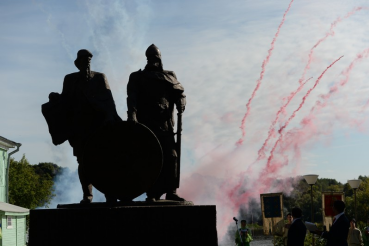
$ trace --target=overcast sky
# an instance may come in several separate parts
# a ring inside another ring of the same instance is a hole
[[[75,170],[77,165],[69,144],[53,147],[46,123],[41,113],[41,105],[48,101],[49,92],[61,92],[64,75],[78,71],[73,62],[79,49],[85,48],[93,52],[92,69],[107,74],[119,115],[126,120],[126,87],[130,73],[146,66],[145,49],[153,43],[160,48],[165,69],[174,70],[185,89],[188,104],[183,119],[182,181],[179,193],[199,204],[217,204],[219,215],[232,218],[239,204],[248,200],[236,198],[246,190],[255,188],[258,192],[249,195],[257,198],[259,193],[276,191],[267,180],[314,173],[326,178],[334,178],[343,183],[362,175],[368,175],[369,146],[368,123],[369,11],[367,1],[309,0],[294,0],[281,26],[282,18],[291,0],[264,0],[260,1],[236,0],[171,1],[167,0],[107,1],[28,1],[4,0],[0,3],[0,100],[1,108],[0,135],[23,145],[14,157],[19,160],[24,153],[31,163],[50,162]],[[287,104],[292,93],[298,89],[301,77],[305,81],[312,77],[290,101],[279,115],[263,155],[258,162],[258,151],[266,140],[271,125],[282,106]],[[241,122],[247,111],[245,107],[257,85],[264,59],[264,76],[251,102],[244,128],[246,136],[242,137]],[[267,165],[270,152],[280,136],[278,130],[285,125],[281,137]],[[331,67],[321,76],[325,69],[341,56],[345,56]],[[220,237],[226,228],[218,226]],[[241,137],[243,144],[235,145]],[[223,194],[235,191],[227,197]],[[276,35],[279,25],[281,31]]]

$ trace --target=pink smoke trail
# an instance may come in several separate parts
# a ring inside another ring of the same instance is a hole
[[[369,48],[366,49],[362,51],[363,52],[358,53],[356,57],[350,64],[341,74],[345,76],[344,77],[338,84],[334,84],[330,89],[328,93],[324,95],[320,95],[324,102],[318,101],[316,105],[317,106],[324,106],[326,105],[326,101],[330,98],[330,96],[339,90],[339,86],[341,87],[346,85],[350,77],[350,74],[353,69],[357,63],[361,61],[363,58],[367,58],[369,55]],[[312,109],[313,112],[314,108],[314,106]]]
[[[330,87],[329,92],[323,95],[320,95],[321,100],[318,100],[315,105],[311,109],[309,114],[300,121],[301,129],[292,129],[284,135],[289,135],[289,141],[293,142],[294,150],[296,152],[300,153],[299,146],[305,142],[311,140],[310,136],[314,135],[317,136],[323,134],[327,134],[326,130],[322,130],[318,127],[314,126],[314,122],[316,111],[323,109],[324,107],[328,105],[328,100],[333,94],[338,93],[340,88],[346,85],[350,78],[350,75],[356,64],[360,62],[365,58],[369,58],[369,48],[368,48],[357,54],[355,59],[351,62],[347,68],[340,73],[345,77],[340,80]],[[360,126],[363,121],[354,122],[356,126]],[[362,112],[368,104],[366,104],[360,112]],[[296,142],[291,139],[296,139],[300,139]]]
[[[360,112],[362,113],[363,112],[368,108],[369,104],[369,100],[367,100],[365,104],[362,108]]]
[[[275,176],[270,175],[275,173],[280,169],[278,168],[288,164],[288,160],[285,156],[283,162],[280,162],[276,165],[270,165],[275,150],[278,144],[282,139],[282,134],[274,146],[271,153],[271,157],[268,158],[268,163],[266,168],[261,172],[257,182],[262,178],[263,182],[256,184],[256,183],[251,185],[252,189],[249,189],[242,191],[242,187],[244,186],[243,181],[248,172],[243,172],[237,176],[237,181],[233,184],[224,183],[220,186],[221,190],[225,190],[225,192],[221,192],[219,196],[224,196],[226,193],[227,199],[218,198],[219,201],[232,201],[232,204],[222,204],[225,206],[230,208],[234,214],[236,213],[241,205],[247,203],[249,197],[257,197],[261,193],[263,193],[272,186],[272,183],[275,182]],[[314,85],[307,93],[303,98],[302,102],[298,108],[289,119],[285,125],[279,131],[280,135],[284,128],[288,126],[289,122],[293,119],[296,113],[300,110],[304,103],[306,99],[314,88],[315,88],[322,78],[328,69],[333,66],[336,62],[340,60],[343,56],[341,56],[326,68],[323,72],[318,78]],[[229,222],[229,217],[228,219],[225,214],[221,219]],[[280,185],[276,186],[273,188],[284,188]]]
[[[287,146],[292,146],[299,153],[299,149],[298,145],[300,145],[301,141],[305,141],[311,138],[302,137],[301,134],[306,133],[308,128],[312,128],[312,124],[314,117],[313,113],[325,107],[329,98],[334,94],[338,92],[340,87],[345,86],[349,80],[350,75],[356,64],[360,62],[365,58],[369,58],[369,48],[368,48],[357,54],[356,58],[352,61],[346,69],[341,72],[344,77],[338,82],[332,86],[327,94],[320,96],[323,101],[317,101],[310,111],[309,115],[305,117],[300,123],[303,127],[297,131],[295,130],[288,131],[290,132],[286,133],[292,136],[288,137],[294,139],[298,137],[299,139],[298,143],[292,140],[290,142]],[[310,93],[312,89],[314,89],[321,78],[328,69],[336,62],[342,58],[341,56],[325,70],[318,79],[316,83],[313,88],[308,91],[298,109],[294,111],[294,112],[286,123],[279,130],[280,136],[274,146],[268,159],[268,163],[266,167],[261,174],[264,178],[266,186],[270,186],[271,182],[275,179],[269,174],[275,174],[276,171],[281,167],[288,164],[286,161],[279,163],[271,165],[271,162],[273,158],[273,154],[275,151],[278,144],[282,142],[283,136],[282,131],[288,126],[289,122],[294,116],[297,111],[301,108],[306,98]],[[285,146],[281,152],[283,153],[287,148]],[[313,129],[315,135],[317,130]],[[359,125],[362,122],[358,122]],[[307,134],[311,136],[313,134]]]
[[[317,47],[330,36],[334,36],[335,32],[334,33],[334,29],[337,25],[339,23],[343,20],[349,18],[350,16],[363,9],[367,9],[369,8],[360,7],[356,7],[351,11],[346,14],[343,18],[339,17],[332,23],[331,22],[331,26],[329,30],[324,37],[319,40],[318,41],[311,49],[308,56],[308,61],[303,71],[302,77],[299,80],[300,85],[303,81],[304,81],[307,70],[309,69],[312,61],[314,51],[316,47]]]
[[[313,113],[326,107],[331,96],[339,91],[340,88],[346,85],[350,78],[351,73],[357,63],[361,62],[364,58],[368,58],[369,56],[369,48],[368,48],[357,54],[355,59],[351,62],[347,68],[340,73],[344,76],[341,80],[330,87],[329,92],[323,95],[320,95],[321,100],[318,100],[314,106],[312,107],[308,116],[304,117],[300,124],[304,127],[306,127],[310,125],[313,117]],[[369,100],[363,107],[360,112],[363,112],[368,105],[369,105]],[[357,122],[359,124],[363,122]]]
[[[257,84],[253,91],[251,96],[246,105],[247,110],[242,120],[241,127],[240,127],[242,131],[242,137],[237,141],[236,145],[238,146],[242,144],[243,140],[246,135],[245,126],[246,120],[248,116],[250,113],[251,108],[250,106],[253,99],[260,86],[264,76],[266,67],[269,62],[271,56],[274,49],[274,46],[277,39],[279,35],[280,30],[283,25],[285,21],[285,18],[290,9],[292,4],[294,0],[291,0],[291,1],[287,9],[284,14],[281,22],[273,39],[271,43],[271,47],[268,51],[268,55],[267,56],[264,60],[262,64],[262,71],[261,71],[259,79],[257,80]]]
[[[311,77],[308,79],[303,83],[293,92],[288,96],[287,101],[279,110],[276,115],[276,116],[269,129],[267,138],[265,140],[262,146],[259,150],[258,153],[258,157],[256,161],[256,162],[264,158],[265,157],[265,153],[264,152],[267,145],[270,139],[274,134],[274,127],[277,122],[279,118],[280,113],[284,111],[289,104],[290,102],[298,92],[300,92],[303,87],[308,81],[312,79],[312,77]]]
[[[256,162],[264,158],[265,157],[265,153],[264,152],[267,145],[271,137],[273,136],[274,132],[274,128],[279,118],[280,113],[284,111],[294,97],[303,87],[311,78],[306,81],[303,84],[302,82],[305,78],[306,73],[309,69],[312,61],[314,51],[316,47],[317,47],[330,36],[334,36],[334,29],[337,25],[338,23],[347,18],[348,18],[355,13],[365,8],[362,7],[359,7],[355,8],[346,14],[343,18],[339,17],[332,23],[331,22],[331,26],[329,30],[324,37],[318,40],[318,41],[311,49],[308,56],[308,61],[303,71],[303,73],[300,79],[299,78],[299,83],[300,85],[296,91],[291,93],[289,97],[287,98],[287,102],[283,105],[277,113],[275,119],[272,123],[269,129],[268,134],[268,135],[262,146],[258,152],[258,157],[256,161]]]
[[[302,99],[302,101],[299,106],[292,114],[286,122],[278,131],[280,135],[278,139],[275,143],[270,153],[266,167],[262,173],[265,175],[267,173],[274,173],[277,169],[281,167],[283,165],[271,165],[271,162],[274,156],[274,153],[276,148],[281,141],[283,137],[283,130],[288,126],[290,122],[295,116],[297,112],[301,109],[305,102],[307,97],[309,96],[312,90],[314,90],[328,69],[330,68],[344,56],[341,56],[327,67],[318,78],[315,83],[313,87],[309,89],[305,95]]]

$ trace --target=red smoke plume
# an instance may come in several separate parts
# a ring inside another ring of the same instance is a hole
[[[274,49],[274,46],[277,39],[279,35],[280,30],[284,23],[285,19],[286,16],[289,11],[294,0],[291,0],[291,1],[287,9],[284,14],[281,22],[273,39],[271,43],[271,47],[268,51],[268,55],[267,56],[264,60],[262,64],[262,70],[260,74],[260,76],[250,98],[247,103],[246,106],[247,111],[242,120],[241,127],[240,127],[242,131],[242,138],[240,138],[236,144],[239,146],[243,143],[243,140],[246,135],[245,126],[246,120],[249,114],[250,114],[251,106],[250,106],[253,99],[260,86],[263,79],[266,67],[269,62],[271,56]]]
[[[279,164],[276,164],[272,165],[271,162],[273,158],[274,152],[280,141],[282,140],[283,136],[283,130],[288,126],[290,122],[295,116],[297,112],[301,109],[305,102],[307,97],[309,96],[312,90],[314,90],[328,69],[332,67],[336,62],[340,60],[343,56],[342,56],[336,60],[327,67],[318,78],[315,83],[313,87],[308,90],[306,94],[302,99],[302,101],[299,106],[292,114],[286,122],[278,131],[280,135],[278,139],[272,149],[270,155],[268,159],[267,165],[263,172],[263,174],[268,173],[270,173],[268,174],[276,172],[274,170],[278,169],[283,165]]]
[[[329,30],[324,37],[318,40],[318,41],[311,49],[308,56],[308,60],[301,77],[299,80],[299,84],[300,84],[296,91],[292,92],[287,98],[287,102],[283,105],[277,113],[274,120],[271,125],[268,132],[268,135],[262,146],[258,152],[258,157],[256,161],[258,161],[264,158],[265,158],[265,149],[270,139],[275,133],[275,132],[274,128],[277,122],[278,122],[279,116],[287,107],[297,93],[301,91],[304,86],[311,78],[310,78],[306,81],[303,84],[302,82],[305,78],[306,73],[307,71],[310,67],[312,61],[314,50],[324,41],[330,36],[334,36],[334,29],[337,25],[338,23],[347,18],[348,18],[355,13],[365,8],[362,7],[359,7],[355,8],[346,14],[343,18],[339,17],[332,23],[330,28]]]
[[[320,99],[310,111],[309,115],[300,122],[301,128],[299,129],[294,128],[285,133],[286,129],[291,121],[302,107],[311,93],[317,86],[325,74],[341,57],[336,60],[325,69],[318,78],[313,86],[307,91],[298,107],[291,115],[275,134],[279,134],[279,138],[275,143],[266,164],[257,170],[251,172],[239,168],[248,164],[244,154],[245,150],[240,148],[236,148],[231,151],[225,151],[221,152],[223,148],[217,148],[216,153],[210,153],[206,155],[206,161],[201,160],[202,164],[195,171],[183,178],[183,185],[180,190],[182,196],[194,201],[198,204],[212,204],[216,203],[217,207],[218,232],[220,238],[222,238],[229,224],[232,223],[232,217],[237,214],[242,205],[247,205],[249,199],[259,197],[260,193],[287,191],[290,184],[284,183],[277,180],[283,167],[287,166],[291,157],[285,153],[293,150],[293,157],[299,158],[300,154],[300,147],[324,132],[318,127],[314,127],[314,121],[316,116],[315,111],[327,105],[329,99],[332,94],[337,92],[339,88],[345,85],[349,79],[350,74],[355,65],[365,57],[369,57],[369,49],[367,49],[358,54],[354,61],[341,74],[345,77],[331,87],[326,95],[320,95]],[[268,137],[265,141],[263,146],[259,151],[259,158],[263,153],[268,142],[273,134],[274,127],[278,120],[278,116],[285,109],[292,99],[310,79],[302,83],[305,76],[306,72],[310,67],[312,60],[314,49],[328,37],[334,35],[333,29],[339,22],[364,8],[359,7],[348,13],[345,17],[336,19],[331,25],[329,32],[313,46],[309,53],[308,60],[301,77],[299,81],[299,87],[287,97],[287,101],[277,113],[276,117],[272,124],[273,127],[269,128]],[[250,113],[250,105],[255,95],[261,84],[265,72],[265,68],[268,63],[274,48],[274,44],[293,1],[285,12],[281,23],[271,45],[267,56],[263,62],[260,77],[250,99],[246,105],[247,111],[243,118],[241,128],[243,132],[242,138],[237,142],[237,146],[241,145],[246,135],[245,126],[246,120]],[[317,135],[312,137],[311,133]]]

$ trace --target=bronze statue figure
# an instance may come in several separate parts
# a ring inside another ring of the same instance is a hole
[[[182,113],[185,109],[186,99],[183,86],[181,85],[173,71],[168,71],[163,69],[160,50],[153,44],[146,49],[147,64],[144,69],[131,73],[127,87],[127,91],[128,121],[138,122],[148,127],[157,137],[161,145],[163,153],[163,167],[159,176],[155,184],[146,192],[147,196],[147,201],[154,201],[159,200],[162,195],[166,194],[166,200],[184,201],[184,199],[178,196],[176,191],[179,186],[179,177],[180,171],[178,154],[180,153],[180,138],[181,122],[178,121],[177,140],[176,144],[174,137],[174,127],[175,123],[173,118],[174,106],[176,107],[180,121]]]
[[[74,64],[81,71],[66,75],[64,79],[62,94],[50,93],[49,98],[50,101],[42,106],[42,111],[49,126],[49,130],[55,145],[60,144],[67,140],[73,148],[73,153],[79,163],[78,172],[83,192],[83,198],[80,203],[91,203],[93,198],[91,182],[85,170],[89,163],[85,163],[83,159],[84,147],[87,140],[96,130],[102,126],[111,125],[117,121],[122,121],[120,117],[118,116],[112,94],[106,76],[102,73],[96,72],[90,70],[90,63],[93,56],[87,49],[78,50],[77,57]],[[108,196],[105,197],[109,200]]]

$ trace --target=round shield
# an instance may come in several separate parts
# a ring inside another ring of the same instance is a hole
[[[93,186],[106,195],[114,196],[120,200],[133,199],[147,191],[156,181],[161,171],[163,158],[160,143],[154,134],[145,126],[138,123],[124,121],[114,123],[114,125],[100,128],[90,139],[86,144],[84,154],[82,170],[90,179]]]

